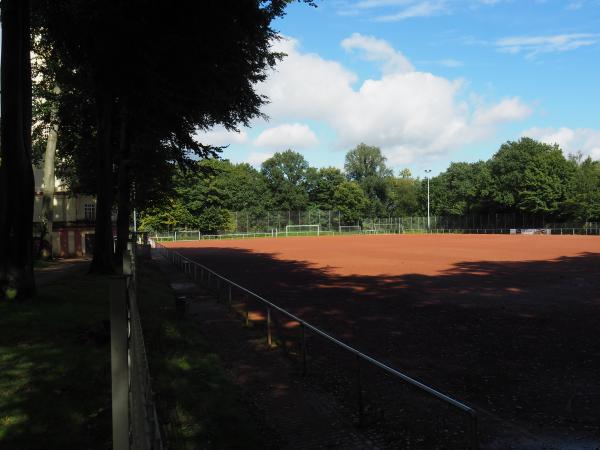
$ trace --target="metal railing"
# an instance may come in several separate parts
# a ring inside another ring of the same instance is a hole
[[[266,342],[269,347],[273,346],[275,340],[274,331],[277,326],[273,317],[275,313],[280,314],[300,326],[301,333],[300,356],[303,376],[307,374],[307,336],[310,332],[323,339],[355,359],[358,422],[362,424],[365,412],[365,402],[363,396],[364,387],[361,372],[361,367],[364,363],[381,371],[397,380],[401,380],[405,383],[423,393],[438,400],[464,414],[468,422],[468,447],[472,449],[479,449],[477,413],[473,408],[397,370],[341,341],[306,321],[257,294],[212,270],[207,267],[188,258],[179,253],[151,240],[151,245],[164,257],[195,281],[198,281],[210,289],[214,289],[219,300],[226,300],[229,306],[233,307],[234,289],[245,296],[259,302],[264,308],[264,319],[266,327]],[[247,324],[252,321],[248,307],[243,313]]]
[[[123,273],[125,277],[115,277],[111,282],[111,351],[113,406],[113,449],[118,450],[162,450],[163,446],[152,386],[141,321],[137,301],[136,246],[134,242],[129,242],[123,258]]]

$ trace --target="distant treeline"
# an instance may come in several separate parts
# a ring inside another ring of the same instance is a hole
[[[196,170],[178,173],[173,181],[173,194],[164,203],[144,210],[141,222],[143,228],[152,230],[195,229],[207,233],[233,231],[239,228],[237,212],[256,217],[267,217],[271,211],[288,211],[290,215],[299,211],[336,211],[340,223],[356,223],[363,217],[386,217],[425,216],[427,211],[427,179],[413,176],[407,168],[396,174],[389,168],[379,148],[361,144],[346,154],[344,171],[334,167],[312,168],[300,153],[288,149],[264,161],[259,171],[246,163],[234,164],[226,160],[209,159],[198,161]],[[507,215],[534,215],[548,222],[573,222],[600,221],[600,162],[577,155],[566,157],[558,146],[541,143],[529,138],[523,138],[518,141],[505,143],[488,161],[452,163],[446,171],[430,179],[431,214],[440,216]]]

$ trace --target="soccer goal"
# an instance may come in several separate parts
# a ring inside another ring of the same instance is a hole
[[[338,229],[339,233],[360,233],[361,231],[361,226],[359,225],[345,226],[339,225]]]
[[[294,235],[311,234],[317,233],[316,234],[318,237],[320,233],[320,225],[317,224],[313,225],[286,225],[285,232],[287,237],[290,234]]]

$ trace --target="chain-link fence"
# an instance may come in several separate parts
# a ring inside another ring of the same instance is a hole
[[[315,210],[283,211],[260,213],[248,211],[240,211],[233,213],[233,229],[221,231],[217,233],[205,234],[198,230],[176,230],[167,232],[153,231],[153,237],[158,240],[234,239],[241,237],[273,237],[281,235],[291,227],[306,226],[318,226],[319,233],[324,235],[361,233],[372,234],[429,232],[438,233],[454,232],[483,234],[504,233],[509,234],[510,230],[553,229],[549,234],[565,234],[567,229],[571,230],[571,234],[598,234],[599,222],[572,222],[564,223],[548,221],[543,214],[509,213],[503,214],[475,214],[460,216],[414,216],[396,217],[392,216],[382,217],[349,217],[336,210]]]
[[[194,240],[220,240],[287,237],[294,236],[330,236],[334,235],[369,234],[534,234],[557,235],[600,235],[600,226],[581,225],[574,227],[522,228],[425,228],[418,227],[414,228],[404,227],[399,222],[390,224],[376,223],[367,223],[368,228],[363,228],[359,226],[343,226],[336,230],[331,231],[318,228],[301,231],[289,231],[289,229],[279,230],[275,229],[265,232],[232,233],[214,234],[203,234],[199,231],[176,231],[151,234],[152,239],[157,242],[187,241]]]

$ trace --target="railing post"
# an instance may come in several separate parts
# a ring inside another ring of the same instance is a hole
[[[303,366],[302,375],[306,377],[307,371],[307,354],[306,337],[306,333],[304,323],[301,323],[302,337],[301,347],[302,361],[302,368]]]
[[[476,413],[472,411],[468,414],[469,426],[470,442],[470,446],[471,450],[479,450],[478,427],[478,421]]]
[[[231,309],[232,303],[232,289],[231,284],[228,284],[228,305]]]
[[[360,359],[358,355],[356,357],[356,372],[357,380],[356,378],[357,386],[357,395],[358,417],[358,425],[363,427],[364,421],[364,407],[362,389],[361,372]]]
[[[271,320],[271,309],[267,307],[267,344],[270,349],[272,346],[272,339]]]
[[[121,278],[110,279],[110,285],[111,343],[111,373],[112,395],[112,422],[113,450],[129,450],[129,387],[127,337],[128,327],[127,320],[126,287],[125,279]]]

